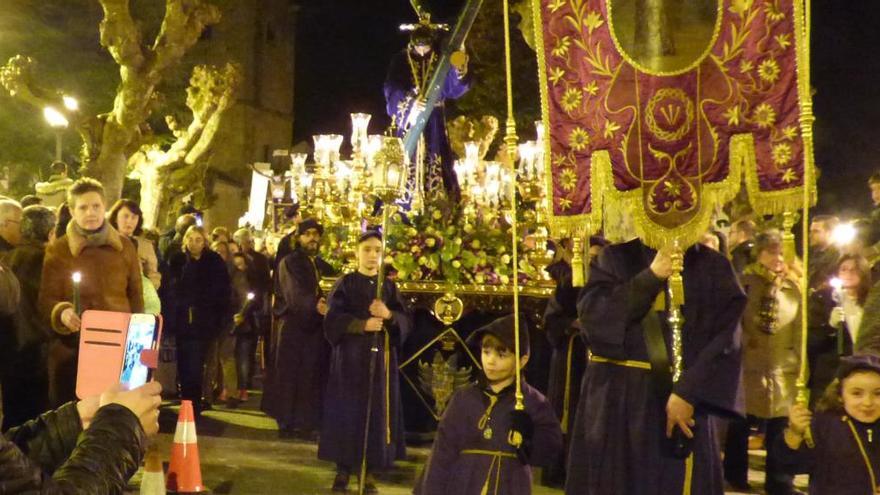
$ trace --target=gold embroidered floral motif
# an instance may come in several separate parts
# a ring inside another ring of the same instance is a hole
[[[782,131],[782,139],[789,140],[793,140],[797,137],[798,133],[797,128],[793,125],[785,127]]]
[[[564,77],[565,71],[560,67],[554,67],[549,71],[548,77],[553,84],[558,84],[560,80]]]
[[[567,160],[567,158],[564,154],[558,153],[554,153],[556,154],[552,154],[552,165],[555,167],[560,167],[564,166]]]
[[[588,29],[590,35],[592,35],[592,32],[597,28],[603,25],[604,21],[599,13],[595,11],[590,11],[586,17],[583,22],[584,26]]]
[[[567,198],[558,198],[557,203],[559,209],[563,210],[567,210],[571,209],[572,205],[572,200],[571,200]]]
[[[560,103],[563,109],[570,114],[580,106],[582,101],[582,94],[580,89],[576,88],[568,88],[563,95]]]
[[[555,56],[559,57],[564,58],[566,57],[570,46],[571,40],[569,36],[565,36],[557,40],[556,46],[552,49],[551,53]]]
[[[753,68],[753,64],[751,60],[749,59],[743,59],[740,64],[740,72],[744,74],[750,72]]]
[[[782,166],[787,164],[791,160],[793,153],[791,147],[788,143],[782,142],[774,145],[771,152],[774,163],[778,166]]]
[[[781,180],[785,183],[789,183],[793,182],[797,180],[797,176],[794,170],[790,168],[786,169],[781,178]]]
[[[774,39],[775,39],[780,48],[784,50],[784,49],[788,48],[791,44],[790,33],[785,33],[776,35]]]
[[[559,177],[560,187],[564,190],[568,192],[572,191],[575,186],[577,181],[577,177],[575,173],[572,169],[566,169],[562,171]]]
[[[566,1],[567,0],[552,0],[548,7],[549,7],[551,13],[555,13],[558,10],[563,6],[565,5]]]
[[[676,198],[681,197],[681,184],[668,180],[664,182],[664,186],[671,197]]]
[[[606,119],[604,129],[604,134],[603,132],[604,137],[608,139],[612,139],[616,131],[620,129],[620,125],[612,121]]]
[[[777,22],[783,20],[785,17],[785,15],[779,8],[775,0],[771,2],[768,2],[765,8],[766,15],[768,20],[772,22]]]
[[[756,107],[753,113],[753,119],[759,128],[769,128],[775,123],[776,113],[774,109],[767,103],[762,103],[757,107]]]
[[[587,85],[583,88],[583,91],[588,94],[595,97],[599,89],[597,82],[594,80]]]
[[[777,63],[774,59],[766,59],[758,66],[758,73],[761,79],[769,83],[775,83],[780,74],[780,69]]]
[[[579,127],[575,127],[571,132],[569,136],[569,146],[575,151],[580,151],[584,150],[588,146],[590,142],[590,138],[587,132],[583,128]]]
[[[736,15],[742,16],[751,8],[752,4],[752,0],[733,0],[729,9],[730,12]]]
[[[738,126],[740,123],[741,114],[740,113],[740,108],[738,105],[733,107],[728,108],[723,115],[727,119],[728,125],[733,126]]]

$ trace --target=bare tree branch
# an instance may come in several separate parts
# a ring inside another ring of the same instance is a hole
[[[153,73],[162,73],[166,68],[175,64],[179,61],[189,48],[193,46],[198,40],[205,27],[219,22],[221,15],[219,8],[202,0],[167,0],[165,16],[159,33],[152,48],[154,56],[151,71]]]
[[[39,87],[34,81],[33,72],[34,61],[29,57],[21,55],[14,55],[0,70],[0,83],[13,97],[38,109],[53,105],[57,105],[59,101],[47,95],[52,92]]]
[[[105,15],[100,25],[100,44],[107,49],[118,65],[137,70],[143,66],[145,58],[144,49],[142,42],[142,35],[139,28],[131,17],[129,6],[129,0],[99,0]]]

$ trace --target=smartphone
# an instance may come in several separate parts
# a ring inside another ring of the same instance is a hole
[[[124,350],[123,363],[119,381],[129,390],[144,385],[150,378],[151,372],[150,368],[141,362],[141,351],[153,349],[155,345],[158,332],[157,331],[156,316],[148,314],[133,314],[130,320]]]

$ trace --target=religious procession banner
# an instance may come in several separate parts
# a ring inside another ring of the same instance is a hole
[[[735,197],[744,178],[751,204],[758,215],[795,211],[803,206],[805,177],[812,202],[815,198],[808,43],[803,0],[532,0],[544,122],[546,130],[545,151],[551,226],[556,234],[591,234],[601,227],[603,200],[624,205],[643,241],[656,248],[676,241],[685,246],[694,242],[707,229],[716,206]]]

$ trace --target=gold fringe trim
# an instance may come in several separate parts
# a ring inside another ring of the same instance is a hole
[[[745,171],[745,182],[750,204],[757,215],[771,215],[778,214],[788,211],[797,211],[804,207],[804,193],[803,186],[796,187],[780,191],[761,191],[757,169],[757,162],[753,135],[749,133],[731,136],[730,147],[731,164],[735,159]],[[817,195],[814,182],[812,185],[810,206],[815,205]],[[804,155],[807,155],[806,141],[804,138]],[[815,175],[810,173],[806,178]]]
[[[696,243],[709,227],[716,205],[722,205],[732,200],[740,190],[744,175],[750,203],[757,215],[768,215],[799,210],[816,204],[817,195],[815,182],[812,126],[813,118],[809,76],[809,55],[807,44],[803,0],[796,0],[794,4],[796,57],[796,69],[798,73],[798,92],[804,163],[803,183],[810,187],[809,205],[805,205],[804,185],[780,191],[760,191],[753,138],[751,133],[732,135],[729,144],[729,175],[722,181],[704,185],[700,200],[699,210],[691,220],[680,226],[670,229],[658,225],[649,218],[644,208],[640,189],[620,192],[614,186],[610,155],[607,150],[597,150],[592,153],[590,161],[591,212],[574,215],[554,215],[553,210],[553,181],[552,158],[549,135],[550,129],[549,92],[540,0],[532,0],[542,119],[546,132],[544,142],[544,165],[547,196],[548,226],[553,237],[586,236],[596,233],[602,226],[602,215],[605,199],[610,203],[618,202],[632,215],[637,233],[644,243],[655,249],[676,242],[685,246]]]

